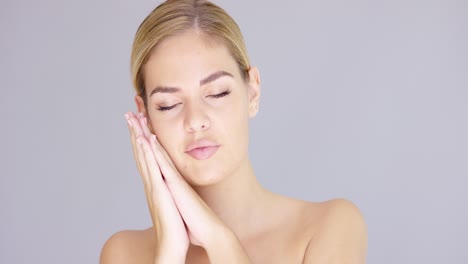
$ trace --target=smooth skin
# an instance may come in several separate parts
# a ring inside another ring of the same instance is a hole
[[[298,200],[275,194],[265,189],[258,183],[248,158],[248,121],[257,114],[260,95],[260,80],[257,68],[251,68],[248,73],[250,79],[245,82],[237,65],[224,45],[195,30],[165,39],[154,51],[144,68],[147,107],[139,95],[135,99],[140,114],[126,113],[135,158],[144,186],[153,226],[147,229],[122,231],[111,236],[102,249],[100,264],[114,263],[297,263],[364,263],[367,249],[367,237],[365,223],[358,209],[350,201],[339,199],[318,203]],[[216,153],[207,160],[196,160],[185,152],[188,145],[200,139],[207,139],[221,145]],[[164,92],[151,93],[155,87],[172,89],[159,89]]]

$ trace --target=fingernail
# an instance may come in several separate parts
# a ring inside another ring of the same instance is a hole
[[[141,145],[142,145],[142,140],[139,138],[137,138],[137,143]]]
[[[133,126],[129,117],[127,113],[125,116],[128,124],[130,127],[134,127]]]
[[[151,136],[151,139],[154,141],[156,141],[156,137],[153,133]]]
[[[147,119],[146,116],[143,120],[145,125],[147,125]]]

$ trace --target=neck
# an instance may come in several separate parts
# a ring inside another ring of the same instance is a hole
[[[246,161],[244,165],[239,168],[236,172],[226,177],[220,182],[207,186],[192,186],[198,194],[220,219],[229,228],[235,233],[240,240],[244,240],[260,229],[257,225],[258,221],[267,209],[271,207],[274,195],[262,187],[255,177],[253,170],[249,161]]]

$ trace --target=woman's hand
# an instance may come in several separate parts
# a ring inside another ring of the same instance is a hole
[[[195,245],[203,247],[207,252],[211,262],[216,263],[221,259],[229,256],[232,263],[248,263],[248,257],[234,234],[215,214],[179,173],[166,151],[157,140],[156,136],[149,131],[145,117],[141,114],[127,113],[128,119],[131,125],[132,141],[139,170],[145,184],[145,189],[158,241],[168,246],[158,246],[157,250],[172,250],[177,247],[176,255],[185,249],[183,256],[185,257],[189,242]],[[172,259],[171,263],[175,263]]]
[[[180,259],[180,263],[185,263],[185,257],[189,245],[189,241],[186,229],[172,196],[163,179],[153,151],[156,147],[154,137],[148,137],[148,132],[143,130],[145,127],[147,131],[146,125],[141,123],[143,120],[132,113],[127,113],[126,116],[129,127],[134,156],[137,164],[138,170],[143,180],[146,197],[156,236],[156,254],[155,259],[156,263],[170,263],[165,261],[169,259],[171,263],[177,263],[176,259]]]

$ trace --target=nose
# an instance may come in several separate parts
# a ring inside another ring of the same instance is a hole
[[[204,131],[210,128],[211,125],[209,117],[207,116],[205,110],[204,112],[201,106],[194,105],[190,105],[192,106],[187,107],[186,117],[184,123],[186,131],[191,132],[189,133]]]

